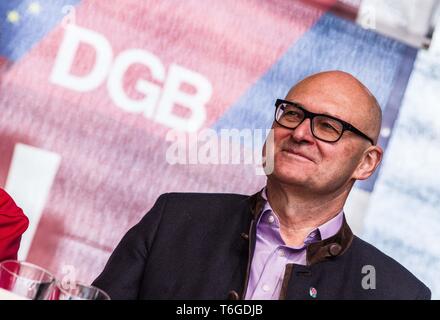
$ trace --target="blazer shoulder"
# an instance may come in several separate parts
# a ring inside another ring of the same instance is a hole
[[[145,220],[150,220],[155,216],[155,220],[161,220],[164,224],[171,223],[174,225],[190,221],[198,221],[198,223],[217,223],[231,219],[231,221],[242,221],[246,216],[238,213],[247,212],[246,208],[250,208],[249,196],[245,195],[227,193],[167,193],[161,195],[156,201],[152,210],[145,215]]]
[[[399,291],[414,292],[413,293],[415,299],[430,299],[431,295],[430,289],[404,266],[371,244],[354,235],[352,246],[352,248],[355,253],[356,258],[361,264],[373,266],[377,272],[381,274],[380,278],[382,281],[386,281],[390,288],[394,288],[393,290]]]
[[[246,195],[229,193],[182,193],[175,192],[163,194],[158,198],[157,202],[161,201],[162,202],[166,203],[167,209],[174,209],[181,210],[187,208],[222,208],[233,207],[245,203],[250,196]]]
[[[165,193],[160,196],[169,199],[179,200],[188,202],[205,200],[206,201],[238,201],[246,199],[250,197],[249,195],[238,194],[232,193],[205,193],[183,192],[173,192],[169,193]]]

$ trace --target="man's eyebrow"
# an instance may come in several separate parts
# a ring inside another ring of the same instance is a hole
[[[336,115],[334,115],[327,112],[329,111],[317,112],[311,111],[305,104],[298,102],[294,100],[293,101],[289,100],[284,100],[295,104],[296,104],[300,106],[309,112],[319,115],[323,115],[338,119],[344,121],[340,116]]]
[[[334,118],[340,119],[340,117],[339,116],[328,113],[328,111],[319,112],[315,112],[311,111],[305,106],[301,104],[300,104],[303,108],[310,112],[314,113],[318,115],[323,115],[328,116]]]
[[[337,115],[330,114],[327,112],[323,112],[325,113],[317,113],[319,114],[328,116],[332,118],[336,118],[336,119],[344,121],[341,117]]]
[[[341,116],[337,115],[331,114],[327,111],[322,111],[324,112],[316,112],[316,114],[323,115],[338,119],[343,121],[345,120],[342,120]]]
[[[329,113],[325,111],[326,112],[320,112],[315,114],[317,114],[324,115],[332,117],[336,117],[336,116]]]

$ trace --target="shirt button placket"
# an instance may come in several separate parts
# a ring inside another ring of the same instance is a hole
[[[275,220],[274,216],[273,215],[269,215],[268,218],[268,222],[271,224],[273,224]]]
[[[287,256],[286,255],[285,250],[283,249],[278,249],[278,256],[283,257]]]

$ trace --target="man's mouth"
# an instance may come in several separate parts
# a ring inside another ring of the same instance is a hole
[[[293,149],[294,148],[283,148],[282,151],[283,152],[287,153],[289,155],[294,156],[301,159],[309,161],[314,162],[312,158],[303,153]]]

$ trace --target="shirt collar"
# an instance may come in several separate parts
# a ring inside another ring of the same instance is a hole
[[[329,238],[333,236],[338,232],[342,225],[344,220],[344,213],[342,209],[337,215],[323,224],[312,230],[306,238],[305,243],[310,242],[313,240],[324,240]],[[275,219],[274,226],[279,228],[279,220],[276,213],[274,212],[267,199],[267,192],[265,186],[261,192],[261,196],[265,201],[264,205],[262,209],[262,213],[259,218],[257,225],[260,223],[261,219],[265,219],[265,217],[272,212]]]

